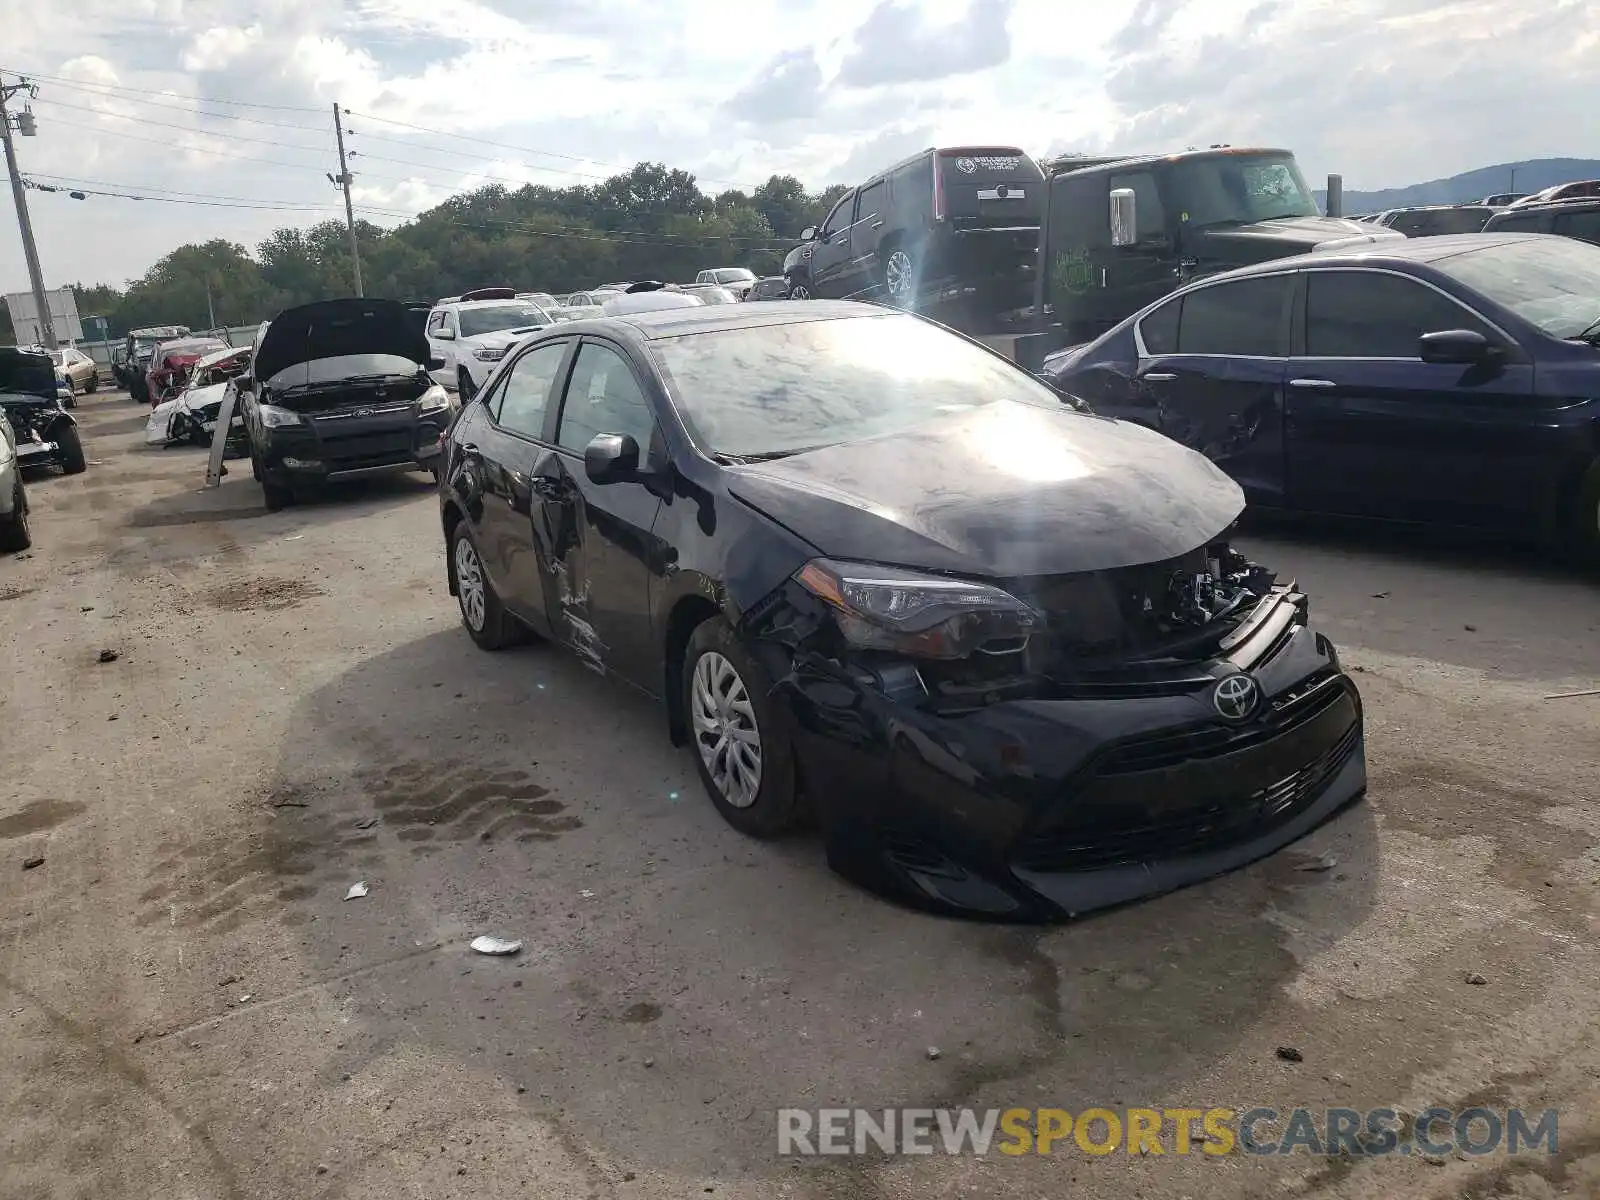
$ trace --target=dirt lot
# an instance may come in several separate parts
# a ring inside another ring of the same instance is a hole
[[[814,841],[774,847],[744,841],[718,819],[651,706],[541,646],[489,657],[469,645],[446,593],[433,495],[421,475],[348,491],[327,504],[267,516],[245,468],[204,494],[199,452],[140,447],[144,411],[120,396],[84,402],[89,472],[34,481],[36,551],[0,562],[0,623],[10,655],[0,694],[7,785],[0,796],[0,1195],[10,1198],[550,1197],[1589,1196],[1600,1194],[1600,966],[1594,922],[1600,885],[1600,698],[1545,700],[1548,693],[1600,685],[1600,588],[1520,554],[1372,532],[1258,531],[1251,548],[1313,593],[1315,610],[1357,670],[1369,708],[1370,800],[1290,851],[1229,878],[1061,929],[1020,929],[941,921],[890,906],[829,875]],[[779,1159],[774,1110],[786,1106],[1299,1105],[1561,1108],[1558,1155],[1341,1160],[1189,1156]],[[518,959],[474,957],[465,944],[484,931],[526,940]]]

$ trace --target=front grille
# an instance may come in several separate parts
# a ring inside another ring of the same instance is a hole
[[[1296,818],[1310,806],[1358,747],[1361,735],[1357,703],[1347,688],[1334,681],[1301,696],[1291,721],[1280,720],[1232,738],[1218,736],[1223,730],[1193,730],[1123,745],[1102,757],[1035,829],[1019,838],[1010,857],[1016,866],[1038,871],[1077,871],[1190,856],[1248,840]]]

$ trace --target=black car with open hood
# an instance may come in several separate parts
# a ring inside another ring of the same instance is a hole
[[[590,666],[661,697],[673,737],[690,745],[709,799],[731,825],[758,838],[783,834],[811,810],[821,823],[830,863],[855,879],[936,908],[1006,917],[1060,917],[1178,887],[1270,854],[1321,823],[1365,791],[1361,698],[1328,639],[1310,625],[1307,598],[1229,544],[1243,493],[1207,458],[1145,428],[1081,411],[1017,365],[931,322],[881,306],[814,300],[662,310],[567,323],[521,341],[462,412],[446,440],[441,500],[448,583],[473,642],[494,650],[530,631],[564,644]]]
[[[56,465],[69,475],[85,471],[87,464],[76,419],[63,406],[57,382],[56,366],[47,354],[0,346],[0,404],[15,434],[18,462],[25,467]]]
[[[427,375],[431,354],[412,306],[392,300],[353,298],[324,301],[289,309],[271,320],[258,335],[250,374],[235,381],[250,441],[253,472],[262,485],[266,506],[275,510],[327,482],[413,469],[432,470],[452,411],[447,396]]]

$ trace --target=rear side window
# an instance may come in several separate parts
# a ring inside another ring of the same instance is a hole
[[[510,368],[506,380],[490,403],[491,412],[497,424],[508,430],[525,436],[542,440],[546,413],[551,392],[569,343],[563,341],[543,344],[520,357]]]
[[[1497,342],[1499,337],[1456,302],[1420,282],[1402,276],[1372,271],[1321,271],[1308,273],[1306,352],[1311,357],[1418,359],[1418,341],[1424,333],[1455,329],[1471,329]]]
[[[1492,232],[1544,232],[1548,230],[1546,215],[1530,213],[1508,213],[1495,219]]]
[[[1284,274],[1211,285],[1184,295],[1178,334],[1178,353],[1264,357],[1283,357],[1287,355],[1287,312],[1294,288],[1294,275]]]
[[[1146,351],[1153,356],[1177,353],[1181,300],[1173,300],[1156,309],[1143,318],[1139,325],[1139,332]]]
[[[1600,244],[1600,209],[1561,214],[1555,218],[1554,231],[1559,234]]]

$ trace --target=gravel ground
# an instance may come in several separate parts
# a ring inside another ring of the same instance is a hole
[[[1600,698],[1543,698],[1600,684],[1600,609],[1595,582],[1543,568],[1531,553],[1388,533],[1288,526],[1257,529],[1246,548],[1300,581],[1361,681],[1369,712],[1370,799],[1286,853],[1208,885],[1061,928],[1019,929],[932,919],[865,895],[827,872],[814,840],[770,847],[742,839],[718,819],[652,705],[544,646],[487,656],[470,646],[446,592],[433,492],[420,474],[344,490],[326,503],[268,516],[242,463],[217,491],[202,492],[203,454],[139,445],[146,409],[103,394],[82,402],[89,471],[33,481],[36,550],[0,563],[0,625],[11,653],[0,691],[7,785],[0,795],[0,1194],[8,1198],[548,1197],[943,1197],[1592,1196],[1600,1193],[1600,987],[1595,935]],[[1047,1157],[778,1158],[774,1109],[841,1105],[998,1106],[1560,1107],[1558,1154],[1366,1160],[1058,1153]],[[480,932],[524,939],[520,957],[487,959],[466,950]]]

